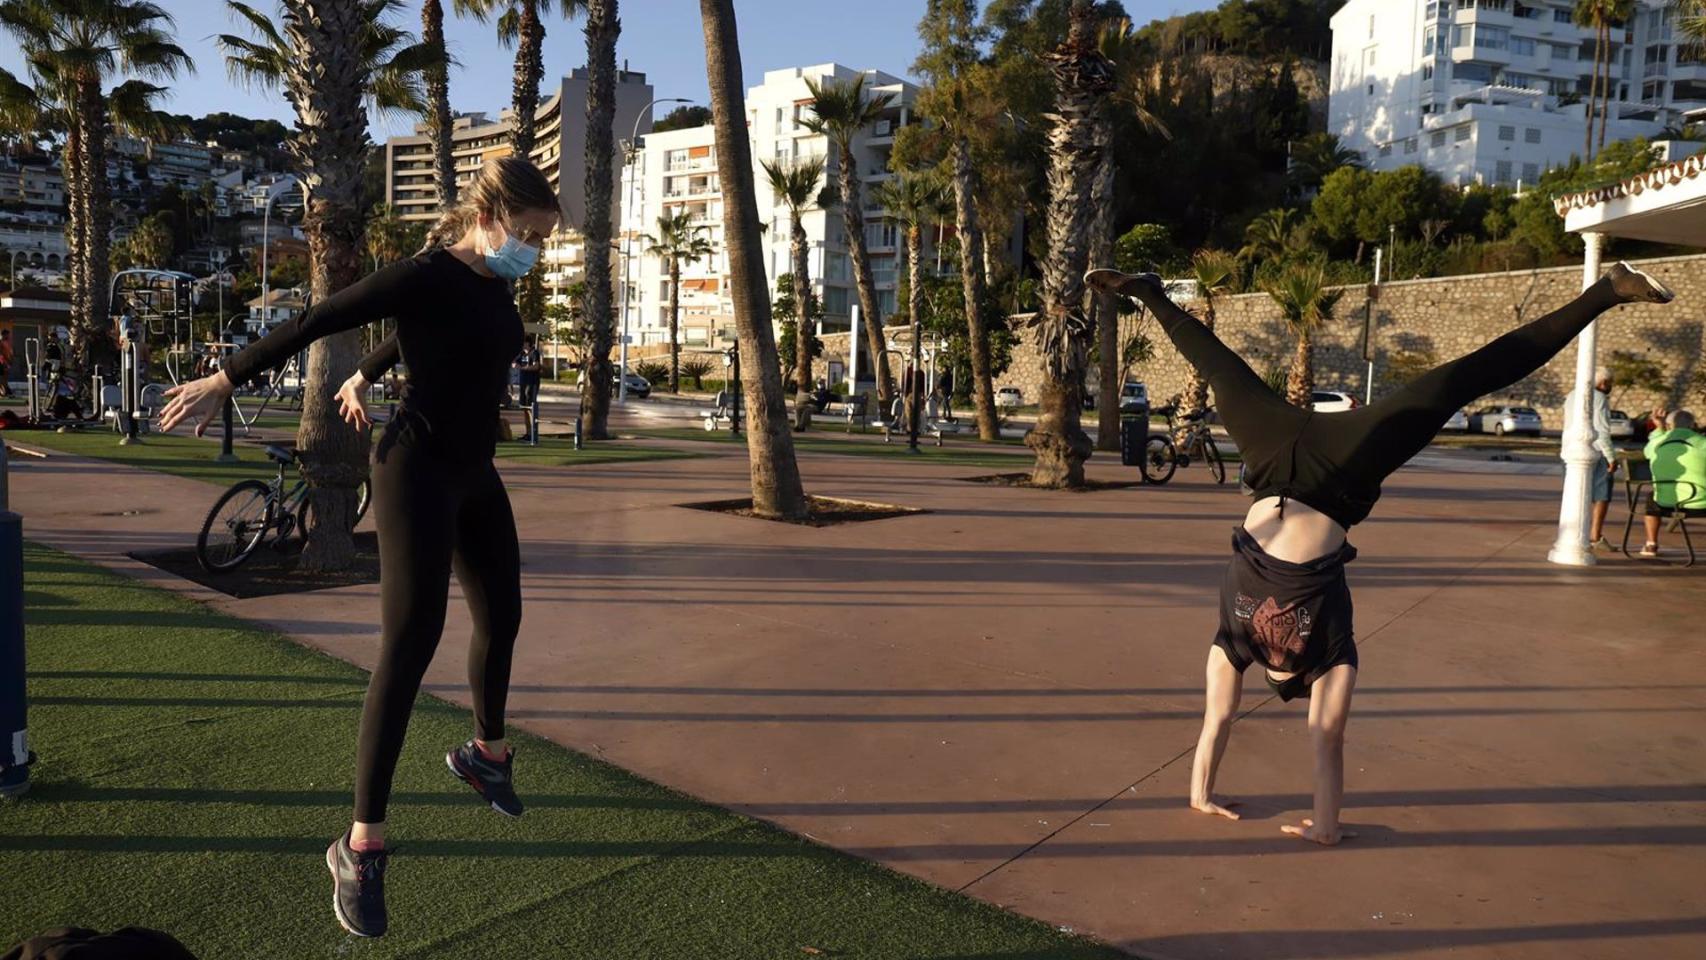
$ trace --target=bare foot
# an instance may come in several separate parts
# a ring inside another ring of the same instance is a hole
[[[1190,805],[1192,809],[1202,813],[1224,817],[1231,820],[1241,820],[1241,815],[1232,809],[1241,805],[1239,801],[1224,799],[1217,801],[1211,798],[1205,801],[1199,801],[1193,800]]]
[[[1330,831],[1317,827],[1312,819],[1303,818],[1300,825],[1285,825],[1281,828],[1283,832],[1325,846],[1334,846],[1344,839],[1358,837],[1358,833],[1338,827]]]
[[[1606,275],[1611,281],[1614,291],[1626,302],[1650,302],[1663,304],[1673,301],[1676,295],[1667,287],[1651,276],[1630,266],[1625,262],[1618,262],[1612,266]]]

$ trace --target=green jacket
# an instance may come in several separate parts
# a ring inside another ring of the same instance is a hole
[[[1687,509],[1706,509],[1706,437],[1692,430],[1680,429],[1653,433],[1644,450],[1656,482],[1654,488],[1656,501],[1663,507],[1680,506]],[[1662,481],[1681,481],[1681,483],[1666,483]]]

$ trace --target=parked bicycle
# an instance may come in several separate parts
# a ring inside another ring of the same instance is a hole
[[[1170,480],[1178,468],[1187,467],[1195,460],[1206,464],[1218,485],[1226,482],[1226,467],[1208,423],[1208,410],[1197,416],[1179,414],[1179,397],[1167,405],[1152,412],[1166,416],[1168,424],[1166,433],[1153,433],[1148,436],[1140,468],[1147,483],[1164,484]],[[1182,438],[1183,453],[1173,440],[1177,436]]]
[[[268,457],[277,464],[277,476],[271,481],[248,479],[233,485],[217,501],[207,516],[196,541],[196,555],[201,567],[211,572],[227,572],[239,566],[261,546],[269,541],[281,547],[296,533],[306,539],[311,504],[306,480],[299,477],[287,487],[286,467],[299,463],[299,454],[293,449],[270,445],[265,448]],[[357,489],[355,523],[359,523],[371,501],[371,482],[365,478]]]

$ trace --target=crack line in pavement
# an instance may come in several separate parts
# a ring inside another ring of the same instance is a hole
[[[1195,750],[1194,743],[1126,787],[1067,821],[1060,826],[963,885],[956,888],[956,892],[963,893],[1051,840],[1059,834],[1167,769]],[[1457,576],[1433,589],[1365,635],[1364,640],[1369,639],[1410,613],[1423,603],[1469,576],[1481,567],[1529,535],[1533,529],[1525,529],[1522,533],[1488,553]],[[1277,695],[1271,694],[1243,712],[1234,720],[1234,724],[1278,700]]]

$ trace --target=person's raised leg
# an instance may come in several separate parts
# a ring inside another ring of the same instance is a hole
[[[1668,303],[1675,295],[1649,275],[1618,262],[1605,275],[1568,304],[1499,337],[1471,353],[1439,366],[1346,418],[1363,421],[1358,433],[1376,440],[1358,454],[1372,457],[1382,475],[1392,473],[1431,442],[1442,426],[1456,412],[1477,399],[1503,389],[1534,373],[1570,344],[1587,325],[1612,307],[1631,302]]]
[[[1312,818],[1303,818],[1300,825],[1284,825],[1282,831],[1324,845],[1336,845],[1343,838],[1357,836],[1354,832],[1343,830],[1339,820],[1344,794],[1343,767],[1344,736],[1358,669],[1346,662],[1330,669],[1311,685],[1308,723],[1314,757],[1314,809]]]
[[[1242,675],[1219,645],[1211,645],[1206,666],[1205,706],[1204,721],[1192,766],[1190,806],[1197,811],[1238,820],[1240,815],[1231,808],[1238,806],[1237,802],[1215,798],[1213,789],[1219,765],[1230,737],[1232,725],[1241,699]]]
[[[506,745],[504,720],[514,647],[521,620],[520,565],[517,533],[511,505],[496,469],[489,469],[464,503],[458,522],[459,539],[453,566],[469,605],[473,627],[467,663],[475,716],[475,737],[447,754],[448,767],[501,813],[518,817],[524,810],[514,792],[512,778],[513,752]]]

